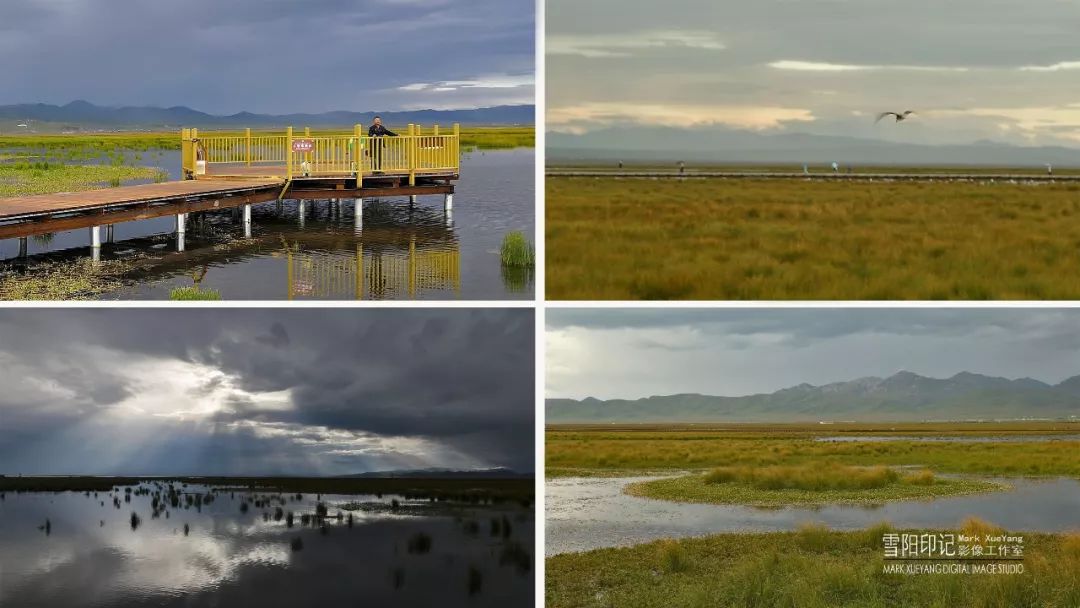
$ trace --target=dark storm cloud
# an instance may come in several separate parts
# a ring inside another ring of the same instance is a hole
[[[534,335],[531,310],[326,310],[322,309],[130,310],[54,310],[10,310],[0,312],[0,363],[0,381],[17,389],[0,396],[0,414],[8,440],[0,439],[0,462],[11,456],[12,437],[37,438],[59,429],[83,424],[148,382],[116,371],[146,361],[186,361],[221,372],[187,391],[193,403],[232,382],[239,390],[224,396],[226,407],[208,421],[232,441],[252,440],[234,429],[257,422],[259,430],[279,432],[296,441],[344,430],[372,437],[412,437],[434,442],[494,466],[533,469]],[[290,407],[271,407],[255,397],[288,390],[292,401]],[[250,449],[266,452],[266,442],[254,442]]]
[[[244,110],[267,113],[475,107],[505,103],[531,103],[533,95],[535,20],[533,0],[254,0],[159,2],[136,0],[23,0],[0,3],[0,53],[19,60],[5,62],[5,79],[9,84],[0,95],[0,103],[40,102],[62,104],[79,98],[106,105],[185,105],[220,115]],[[422,88],[415,84],[450,83]]]
[[[549,310],[547,316],[547,395],[552,396],[630,397],[691,392],[726,395],[768,392],[806,382],[817,385],[865,376],[885,376],[904,370],[940,378],[967,371],[1014,378],[1027,376],[1054,383],[1080,373],[1080,310],[1060,309],[815,309],[717,309]]]

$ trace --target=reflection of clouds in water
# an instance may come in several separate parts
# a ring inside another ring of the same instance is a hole
[[[124,555],[123,570],[117,573],[111,585],[117,597],[126,595],[132,590],[143,590],[144,594],[177,593],[212,588],[226,581],[236,579],[241,567],[253,564],[286,567],[290,564],[291,553],[289,547],[283,543],[256,542],[243,538],[229,539],[209,536],[187,537],[180,536],[168,537],[133,534],[113,546]]]

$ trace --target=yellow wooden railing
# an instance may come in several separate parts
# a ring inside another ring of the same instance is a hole
[[[351,295],[357,299],[399,297],[415,298],[420,291],[460,291],[460,255],[458,249],[429,251],[417,250],[414,238],[405,256],[386,253],[364,253],[361,246],[357,246],[355,256],[345,257],[314,253],[287,251],[287,286],[289,300],[299,297],[336,298]]]
[[[363,177],[381,173],[408,176],[410,185],[415,185],[416,176],[428,174],[458,174],[460,167],[460,125],[454,124],[451,134],[441,133],[437,125],[426,131],[421,126],[410,124],[405,132],[396,136],[368,137],[363,125],[356,125],[352,133],[314,134],[306,127],[302,136],[289,127],[284,134],[253,133],[247,128],[243,134],[225,134],[201,133],[196,129],[182,129],[182,166],[186,178],[242,176],[278,176],[288,178],[355,176],[359,188]]]

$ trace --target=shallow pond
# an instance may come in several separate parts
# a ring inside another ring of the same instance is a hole
[[[626,485],[656,477],[626,478],[553,478],[545,483],[546,533],[546,555],[582,551],[605,547],[628,546],[662,538],[695,536],[727,532],[778,531],[792,530],[806,522],[817,522],[836,529],[861,529],[886,521],[899,528],[956,528],[966,516],[974,515],[1009,529],[1019,531],[1063,531],[1080,527],[1080,481],[1073,479],[1036,480],[1010,479],[1004,481],[1014,486],[1013,490],[976,495],[942,498],[926,501],[900,501],[877,506],[824,506],[820,508],[792,507],[769,509],[740,506],[680,503],[635,497],[622,493]]]
[[[534,150],[528,149],[471,152],[464,155],[452,213],[444,213],[442,196],[422,196],[411,206],[407,196],[364,199],[361,225],[356,224],[354,199],[254,204],[251,239],[245,237],[238,209],[192,214],[181,250],[175,234],[174,216],[115,224],[111,241],[102,244],[101,259],[133,259],[136,268],[123,277],[125,287],[102,296],[106,299],[167,299],[172,288],[199,284],[202,288],[219,290],[223,299],[531,299],[534,283],[532,274],[504,270],[500,264],[499,247],[506,232],[519,231],[534,239]],[[18,239],[0,240],[0,266],[16,267],[41,261],[62,261],[90,256],[90,237],[87,228],[32,237],[27,244],[27,258],[21,261]],[[164,167],[175,180],[179,173],[179,152],[168,152],[159,158],[148,154],[142,164]]]
[[[108,607],[151,606],[354,606],[360,597],[367,606],[532,606],[534,598],[532,559],[534,540],[532,511],[521,508],[457,506],[394,497],[322,495],[330,516],[321,523],[302,523],[301,515],[315,515],[318,501],[314,494],[288,494],[261,507],[251,502],[257,494],[218,488],[211,502],[185,508],[186,494],[205,495],[211,488],[187,485],[179,506],[153,517],[152,495],[118,493],[7,493],[0,502],[0,605],[25,607],[84,606]],[[505,517],[511,523],[509,536],[490,534],[490,519]],[[275,517],[276,508],[295,514],[293,525]],[[141,518],[136,527],[131,520],[133,512]],[[388,505],[395,498],[400,502],[395,510]],[[48,519],[49,530],[38,529]],[[240,510],[246,497],[249,508]]]

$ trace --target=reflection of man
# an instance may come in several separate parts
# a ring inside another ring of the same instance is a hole
[[[381,172],[381,166],[384,144],[379,138],[386,136],[397,136],[397,134],[391,131],[381,124],[381,116],[375,115],[372,125],[368,128],[368,135],[372,140],[372,170],[375,172]]]

